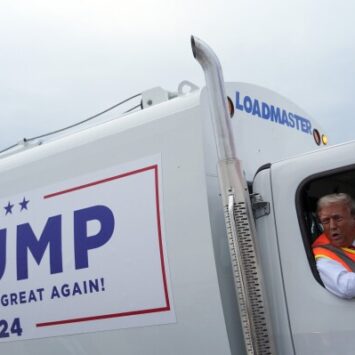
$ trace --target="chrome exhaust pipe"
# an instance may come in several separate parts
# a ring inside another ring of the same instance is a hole
[[[262,274],[255,244],[256,231],[247,184],[243,174],[241,164],[236,155],[233,134],[228,111],[222,71],[218,58],[208,45],[192,35],[191,44],[194,57],[201,65],[204,71],[209,98],[210,111],[212,118],[218,156],[218,173],[225,216],[225,220],[236,294],[236,298],[238,302],[246,352],[249,355],[271,355],[275,353],[273,343],[271,325]]]
[[[233,159],[236,158],[235,152],[234,141],[232,135],[232,131],[230,123],[230,117],[227,108],[227,99],[224,86],[223,74],[219,60],[212,49],[205,43],[197,37],[191,36],[191,44],[194,57],[199,62],[203,69],[205,76],[207,89],[209,93],[210,110],[212,115],[219,160]]]

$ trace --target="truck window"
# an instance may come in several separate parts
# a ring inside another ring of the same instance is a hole
[[[324,286],[322,281],[318,273],[314,256],[312,250],[312,244],[323,232],[323,228],[316,215],[317,203],[320,198],[326,195],[337,193],[346,193],[355,200],[355,166],[349,166],[343,168],[324,172],[306,178],[300,185],[297,191],[296,198],[296,205],[299,222],[304,245],[310,267],[314,276],[319,283]]]

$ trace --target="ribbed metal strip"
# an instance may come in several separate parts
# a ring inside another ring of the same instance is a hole
[[[247,216],[247,212],[245,202],[234,203],[234,198],[231,194],[229,205],[225,207],[225,215],[229,245],[237,295],[239,306],[247,354],[252,355],[272,355],[272,347],[270,342],[267,318],[265,312],[263,296],[256,256],[255,249],[250,226]]]
[[[227,204],[225,207],[225,217],[229,247],[231,260],[233,271],[237,299],[238,301],[240,317],[243,331],[245,348],[248,355],[255,355],[254,348],[252,337],[252,328],[249,320],[248,303],[247,305],[246,292],[243,280],[240,262],[241,258],[238,254],[239,254],[239,249],[236,242],[235,233],[235,224],[233,216],[230,212],[230,208]]]

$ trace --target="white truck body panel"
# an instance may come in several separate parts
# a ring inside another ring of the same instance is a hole
[[[41,339],[3,343],[0,348],[5,353],[47,354],[50,348],[53,353],[113,354],[117,352],[134,354],[149,353],[179,354],[184,353],[215,353],[228,354],[230,348],[222,309],[213,253],[206,189],[206,180],[204,169],[201,116],[198,112],[200,107],[195,106],[188,113],[179,111],[179,106],[171,114],[140,124],[139,117],[146,119],[144,112],[138,113],[135,127],[128,129],[122,129],[122,125],[130,125],[133,117],[125,117],[122,123],[116,121],[63,139],[2,160],[1,189],[1,197],[16,193],[30,191],[40,186],[54,183],[107,168],[115,164],[139,160],[145,157],[160,154],[162,167],[162,203],[164,207],[164,232],[167,237],[166,244],[172,289],[172,301],[176,314],[176,322],[170,325],[116,330],[112,325],[112,331]],[[131,223],[139,223],[135,214],[131,214]],[[141,208],[141,202],[136,200],[136,209]]]
[[[208,204],[202,137],[202,123],[198,105],[190,105],[191,98],[180,98],[184,105],[173,105],[173,111],[169,106],[169,114],[161,112],[161,108],[153,107],[147,116],[156,111],[157,115],[151,120],[146,120],[146,112],[141,112],[131,116],[91,129],[1,160],[1,200],[5,206],[9,195],[25,193],[44,185],[52,184],[107,168],[117,164],[131,162],[157,154],[161,156],[162,180],[163,232],[166,236],[166,251],[170,274],[173,307],[176,313],[176,323],[162,326],[140,327],[116,330],[114,325],[109,332],[96,332],[94,322],[90,322],[94,333],[80,334],[75,329],[72,336],[62,337],[58,328],[58,337],[39,339],[28,341],[14,341],[1,344],[2,352],[12,354],[47,354],[49,350],[52,354],[75,353],[95,354],[102,353],[152,354],[211,353],[230,354],[230,347],[222,308],[214,258]],[[139,223],[135,214],[131,214],[131,223]],[[138,199],[135,206],[139,210],[141,204]],[[39,267],[46,269],[46,263],[42,262]],[[43,309],[41,319],[45,318],[46,309]],[[8,262],[13,264],[14,258],[9,256]],[[149,317],[149,315],[136,315],[136,317]],[[190,108],[187,113],[185,101]],[[27,305],[30,314],[32,305]],[[60,324],[59,328],[68,326]]]

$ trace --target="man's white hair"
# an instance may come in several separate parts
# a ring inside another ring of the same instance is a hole
[[[345,193],[332,193],[334,194],[329,194],[322,197],[318,200],[317,207],[317,215],[318,215],[322,208],[323,208],[335,203],[343,203],[348,206],[352,215],[355,215],[355,202],[350,195],[349,195]]]

